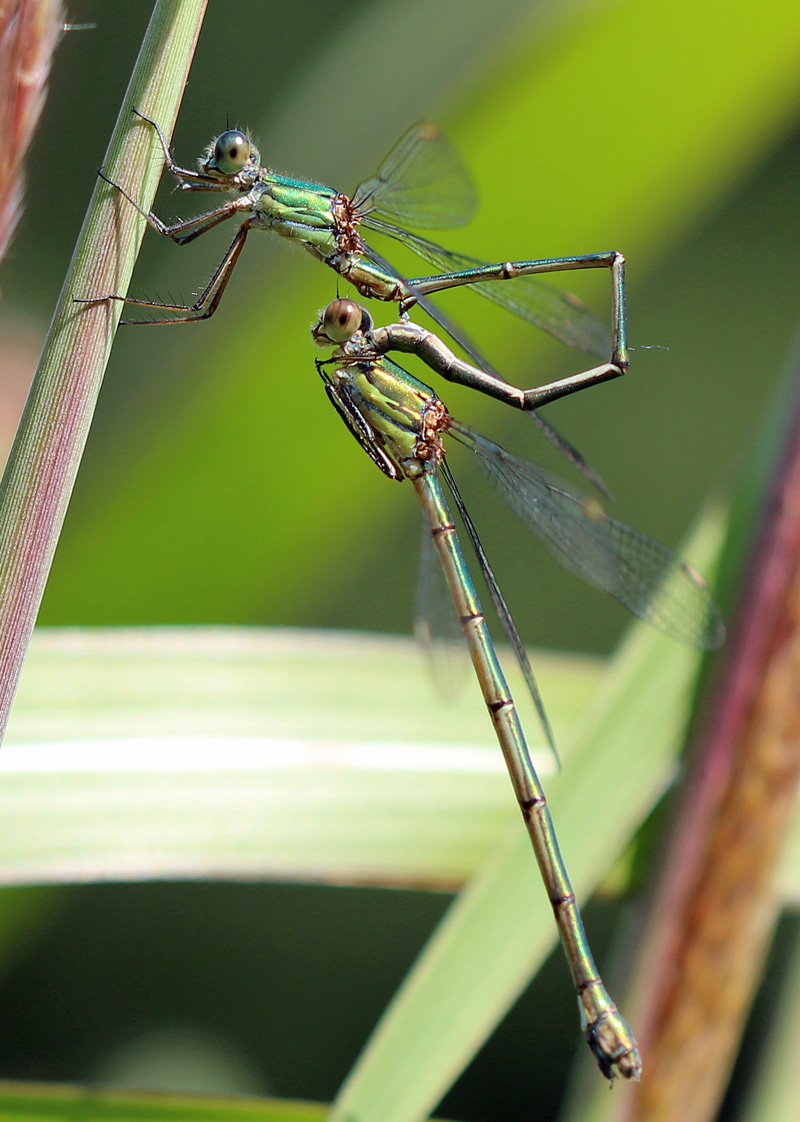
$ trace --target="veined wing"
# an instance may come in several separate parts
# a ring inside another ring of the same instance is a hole
[[[414,616],[414,635],[422,647],[433,679],[441,696],[448,701],[454,699],[462,689],[469,663],[467,650],[462,630],[431,535],[431,528],[423,516],[421,523],[420,553]]]
[[[607,360],[611,349],[610,332],[581,301],[571,294],[544,282],[537,275],[522,276],[509,280],[478,281],[470,286],[474,291],[566,344]],[[401,233],[368,217],[363,224],[396,238],[444,274],[451,274],[482,267],[486,264],[482,260],[448,250],[426,239],[407,232]],[[429,278],[409,278],[409,287]],[[436,290],[427,286],[425,291],[432,292]]]
[[[547,742],[560,770],[560,760],[553,732],[527,653],[479,538],[476,528],[462,498],[446,461],[441,461],[440,471],[446,482],[455,502],[469,537],[491,596],[496,613],[514,653],[535,707]]]
[[[563,564],[586,581],[610,593],[638,617],[680,641],[705,649],[716,649],[724,639],[724,625],[710,589],[699,574],[665,547],[608,515],[599,503],[556,477],[515,456],[473,430],[459,424],[453,428],[453,435],[476,453],[483,469],[510,507]]]
[[[411,127],[396,144],[380,167],[376,175],[360,183],[353,196],[353,202],[361,213],[381,215],[392,223],[424,229],[445,229],[464,225],[472,218],[477,205],[477,195],[470,173],[457,150],[434,124],[422,122]]]

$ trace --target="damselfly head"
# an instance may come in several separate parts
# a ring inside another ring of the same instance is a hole
[[[247,135],[239,130],[226,130],[210,143],[198,163],[200,171],[205,174],[225,180],[234,178],[258,170],[260,163],[259,152]]]
[[[367,332],[372,329],[373,323],[370,315],[362,306],[349,299],[340,298],[331,302],[320,314],[316,323],[312,328],[312,336],[315,342],[322,346],[333,344],[343,344],[359,331]]]

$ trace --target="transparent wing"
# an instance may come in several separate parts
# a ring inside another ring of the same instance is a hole
[[[608,358],[611,345],[610,332],[578,298],[531,275],[517,277],[511,280],[480,281],[471,286],[474,291],[566,344],[601,358]],[[482,260],[448,250],[412,233],[396,231],[381,222],[366,218],[364,225],[396,238],[444,274],[459,273],[485,265]],[[412,278],[408,282],[412,289],[415,281],[424,278]]]
[[[420,555],[414,619],[414,635],[422,647],[433,680],[439,693],[447,700],[453,700],[460,692],[466,679],[469,664],[467,650],[462,630],[431,535],[431,529],[423,516],[421,524]]]
[[[466,508],[446,461],[440,464],[440,471],[445,479],[456,504],[469,537],[491,596],[496,612],[514,653],[535,707],[546,739],[560,771],[560,760],[552,728],[525,648],[488,560],[471,517]]]
[[[457,150],[433,124],[423,121],[409,129],[390,152],[376,174],[359,185],[354,193],[353,202],[362,214],[375,213],[403,226],[427,229],[445,229],[464,225],[473,217],[477,204],[477,196],[470,173]]]
[[[459,425],[452,430],[455,437],[472,449],[495,487],[516,514],[565,566],[588,582],[610,593],[634,614],[674,638],[702,649],[715,649],[724,639],[724,626],[715,600],[702,577],[665,547],[606,514],[599,503],[552,475],[517,457],[467,427]]]

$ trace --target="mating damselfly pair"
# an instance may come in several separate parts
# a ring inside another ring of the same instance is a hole
[[[208,318],[217,308],[251,228],[269,229],[298,241],[364,296],[398,304],[400,320],[377,329],[365,309],[351,300],[335,300],[313,328],[316,342],[336,348],[331,359],[317,361],[328,395],[359,444],[390,479],[412,482],[429,527],[542,873],[575,984],[584,1032],[605,1076],[638,1078],[641,1063],[632,1033],[604,989],[594,964],[547,805],[461,549],[440,480],[445,479],[473,547],[500,619],[521,666],[551,745],[552,736],[526,653],[445,457],[445,436],[472,450],[510,506],[570,569],[612,594],[639,616],[683,641],[710,648],[721,642],[722,627],[713,599],[701,578],[666,549],[607,515],[597,500],[520,459],[453,418],[433,390],[387,357],[392,351],[414,354],[432,371],[528,412],[591,480],[603,486],[577,451],[540,417],[536,409],[571,392],[622,374],[628,363],[625,311],[624,258],[618,252],[489,264],[444,249],[405,228],[443,228],[465,224],[475,207],[470,179],[456,152],[431,125],[411,128],[373,176],[347,196],[323,186],[275,174],[261,166],[259,153],[245,134],[231,129],[212,142],[195,171],[177,166],[156,123],[141,119],[157,131],[168,168],[185,191],[229,191],[227,202],[199,216],[169,225],[141,210],[154,230],[183,245],[230,218],[244,216],[227,251],[199,298],[192,306],[133,299],[137,305],[174,313],[160,319],[131,322],[176,323]],[[557,338],[606,360],[550,385],[523,392],[504,380],[429,299],[431,293],[466,284]],[[610,336],[578,300],[537,280],[537,273],[607,267],[612,277],[612,328]],[[406,279],[363,240],[363,227],[399,239],[441,272]],[[462,360],[436,335],[410,321],[409,311],[421,305],[473,361]],[[93,300],[126,298],[113,293]],[[139,209],[135,199],[113,183]]]

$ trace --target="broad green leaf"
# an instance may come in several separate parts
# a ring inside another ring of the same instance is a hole
[[[134,629],[37,631],[0,761],[4,805],[0,835],[0,882],[11,884],[175,877],[264,877],[456,887],[474,871],[515,812],[505,767],[477,689],[469,680],[453,703],[442,703],[432,691],[419,650],[410,639],[271,629]],[[534,658],[555,726],[567,736],[598,684],[603,665],[585,657],[541,654]],[[544,747],[536,759],[545,774],[555,766]],[[518,675],[510,676],[521,700],[524,688]]]
[[[316,1104],[274,1099],[259,1100],[211,1098],[150,1094],[125,1094],[68,1086],[0,1082],[0,1119],[21,1122],[315,1122],[325,1117],[325,1108]]]

